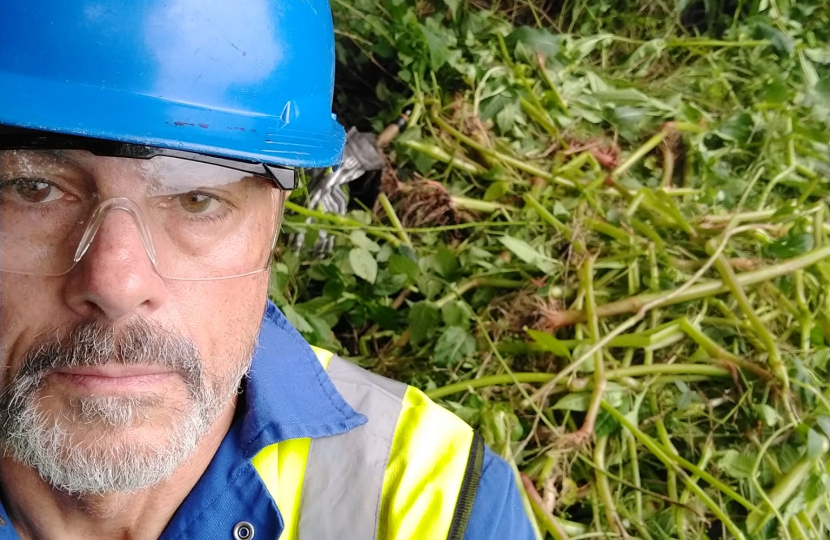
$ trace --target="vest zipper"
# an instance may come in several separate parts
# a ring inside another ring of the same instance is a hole
[[[482,471],[484,452],[484,441],[478,433],[474,432],[466,469],[459,493],[447,540],[463,540],[472,511]]]

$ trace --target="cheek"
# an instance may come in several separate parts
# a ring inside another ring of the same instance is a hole
[[[264,272],[256,275],[233,279],[201,282],[170,282],[167,303],[176,308],[185,332],[198,346],[210,372],[228,371],[242,351],[246,351],[258,335],[267,297],[268,274]]]
[[[0,376],[0,387],[4,386],[9,377],[16,371],[21,358],[35,338],[45,332],[49,332],[61,324],[61,281],[57,278],[48,278],[10,274],[0,274],[0,365],[2,369]]]

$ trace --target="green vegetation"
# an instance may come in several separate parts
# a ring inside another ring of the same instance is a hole
[[[292,195],[285,231],[304,232],[307,249],[298,255],[283,246],[273,274],[272,297],[310,342],[340,351],[373,370],[418,386],[479,429],[493,449],[512,462],[541,538],[756,539],[816,540],[830,536],[830,220],[828,3],[767,0],[648,2],[487,0],[333,0],[340,63],[337,107],[344,122],[377,132],[407,109],[411,125],[391,146],[379,204],[338,217],[305,210],[305,190]],[[334,254],[316,260],[309,251],[321,230],[336,238]]]

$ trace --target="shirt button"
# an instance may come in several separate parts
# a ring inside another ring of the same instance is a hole
[[[251,523],[242,521],[238,523],[234,526],[233,533],[234,540],[252,540],[254,537],[255,531],[254,527]]]

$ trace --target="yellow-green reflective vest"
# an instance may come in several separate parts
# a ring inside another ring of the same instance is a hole
[[[369,418],[367,423],[343,434],[315,439],[294,439],[267,446],[254,457],[253,464],[279,508],[285,523],[280,540],[337,540],[346,538],[357,540],[462,540],[472,508],[481,472],[484,448],[481,438],[466,424],[454,415],[431,401],[419,390],[371,373],[327,351],[314,348],[316,354],[340,394],[355,410]]]

